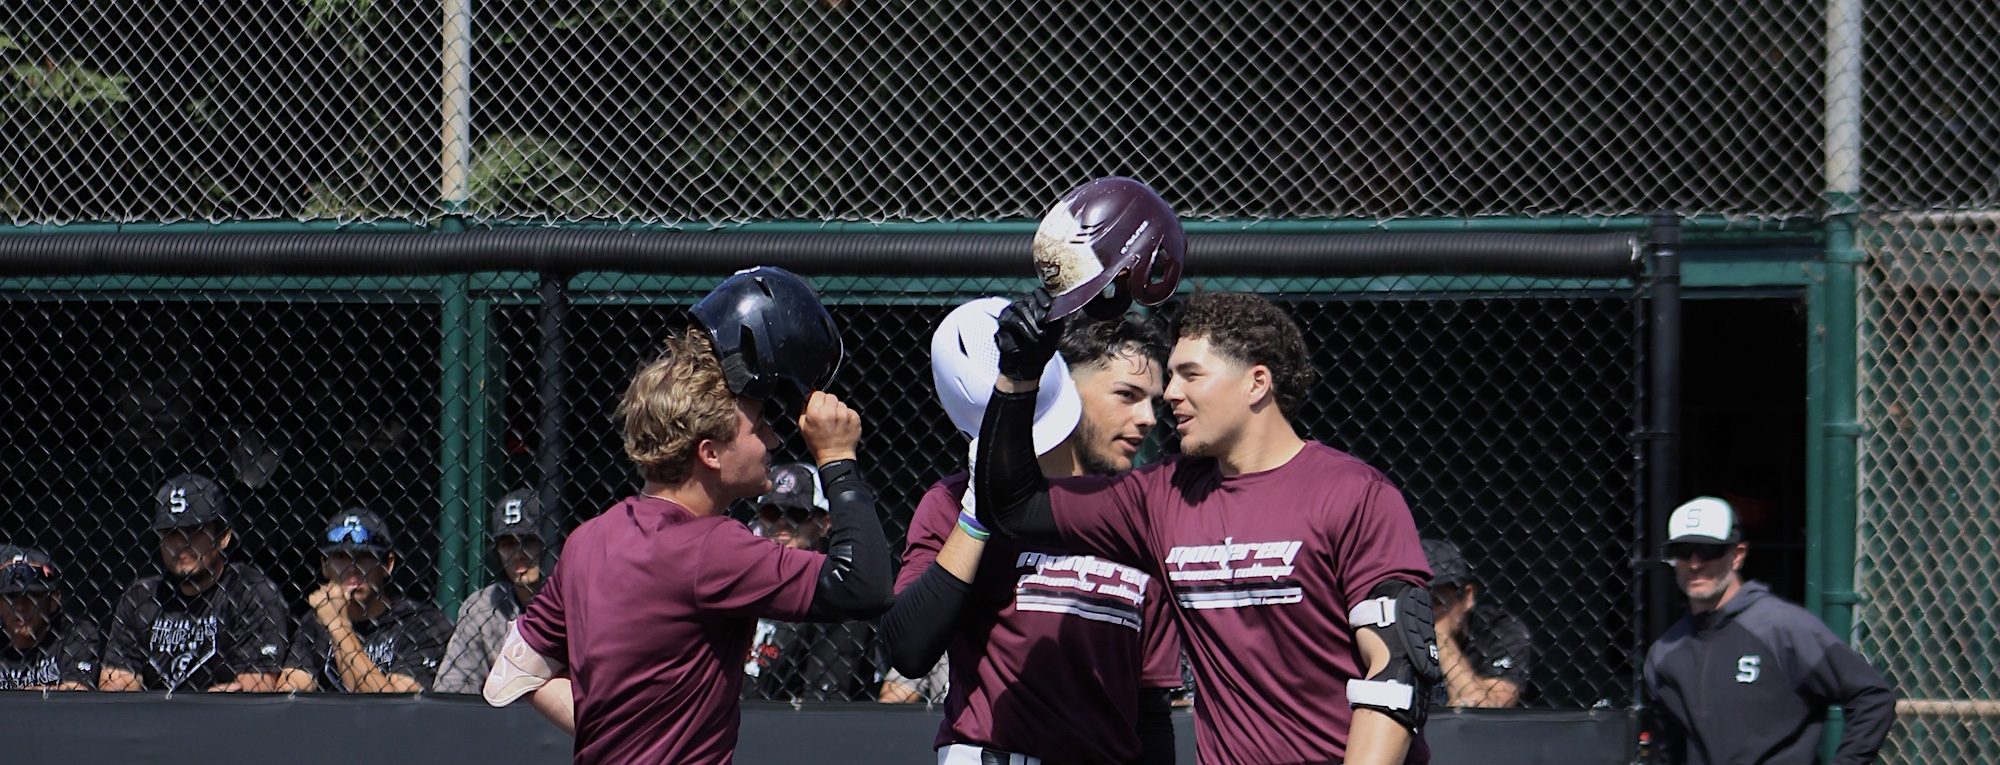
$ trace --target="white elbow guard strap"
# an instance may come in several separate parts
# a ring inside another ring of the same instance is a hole
[[[1370,593],[1371,598],[1354,606],[1349,613],[1350,623],[1358,635],[1363,629],[1375,633],[1389,649],[1389,660],[1381,671],[1366,679],[1348,680],[1346,690],[1350,706],[1382,712],[1414,732],[1420,730],[1426,719],[1431,691],[1441,677],[1433,623],[1433,611],[1428,590],[1407,582],[1393,580],[1379,585]]]
[[[543,656],[529,646],[520,635],[517,622],[509,624],[507,636],[483,687],[483,696],[493,707],[503,707],[546,684],[549,680],[563,672],[567,668],[562,662]]]

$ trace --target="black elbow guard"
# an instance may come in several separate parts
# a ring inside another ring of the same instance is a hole
[[[1351,707],[1372,709],[1387,715],[1414,733],[1420,730],[1425,723],[1431,693],[1441,676],[1430,595],[1427,589],[1404,581],[1392,580],[1379,585],[1370,592],[1371,597],[1350,609],[1349,620],[1357,635],[1364,630],[1375,633],[1389,649],[1389,660],[1382,670],[1364,680],[1348,680],[1346,690]]]

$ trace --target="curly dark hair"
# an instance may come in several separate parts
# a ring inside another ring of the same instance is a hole
[[[1296,323],[1282,309],[1251,293],[1195,293],[1188,301],[1179,319],[1178,338],[1206,338],[1212,348],[1228,358],[1247,365],[1263,365],[1271,371],[1275,396],[1281,412],[1291,416],[1305,399],[1316,379],[1301,332]]]
[[[1116,357],[1134,354],[1151,361],[1156,369],[1164,370],[1171,347],[1167,332],[1159,320],[1129,313],[1113,319],[1098,321],[1079,313],[1067,323],[1059,340],[1059,350],[1064,360],[1071,369],[1106,365]]]

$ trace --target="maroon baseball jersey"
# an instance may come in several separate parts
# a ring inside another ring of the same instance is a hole
[[[1179,649],[1165,592],[1156,580],[1138,569],[1049,547],[1029,546],[996,534],[985,547],[968,599],[948,647],[951,679],[944,717],[935,745],[972,744],[1032,755],[1053,762],[1103,763],[1132,761],[1141,753],[1136,728],[1139,687],[1168,688],[1180,686]],[[899,593],[929,568],[956,524],[970,476],[962,473],[931,486],[914,513],[897,585]]]
[[[569,538],[552,577],[518,621],[522,638],[537,652],[567,662],[572,676],[576,717],[575,763],[728,763],[736,746],[743,664],[758,617],[798,621],[809,611],[823,557],[757,537],[741,523],[723,516],[698,517],[670,501],[642,496],[629,498],[580,526]]]
[[[1196,730],[1199,759],[1207,765],[1264,765],[1342,761],[1352,715],[1344,685],[1362,672],[1348,611],[1377,585],[1393,578],[1424,585],[1430,576],[1413,519],[1400,494],[1381,473],[1357,459],[1315,442],[1309,442],[1284,466],[1263,472],[1224,476],[1213,459],[1174,458],[1114,478],[1086,477],[1052,480],[1051,497],[1057,525],[1071,548],[1139,565],[1163,579],[1172,592],[1197,679]],[[1428,760],[1422,742],[1412,742],[1413,761]]]

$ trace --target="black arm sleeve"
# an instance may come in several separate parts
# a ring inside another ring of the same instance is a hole
[[[906,677],[919,678],[929,673],[946,651],[971,586],[934,562],[919,578],[897,594],[894,604],[881,621],[882,635],[888,647],[891,665]]]
[[[977,514],[979,521],[990,529],[1032,543],[1058,545],[1062,543],[1050,503],[1047,479],[1042,475],[1033,444],[1033,425],[1036,391],[1009,393],[995,390],[985,411],[974,472]]]
[[[820,466],[820,476],[830,508],[827,558],[821,569],[808,617],[817,621],[873,618],[888,609],[892,596],[891,555],[876,511],[872,492],[854,460],[840,460]]]
[[[1672,715],[1655,705],[1653,712],[1655,724],[1651,728],[1654,734],[1654,742],[1655,762],[1661,765],[1685,765],[1687,737],[1686,731]]]
[[[1171,713],[1172,709],[1169,689],[1145,688],[1140,690],[1139,704],[1138,733],[1141,745],[1141,753],[1135,765],[1173,765],[1176,761],[1175,734]]]

